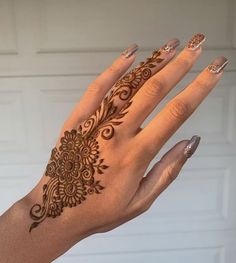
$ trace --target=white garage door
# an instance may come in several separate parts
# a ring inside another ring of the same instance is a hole
[[[0,0],[0,193],[0,209],[1,213],[15,201],[26,194],[40,178],[49,158],[50,151],[56,141],[61,125],[90,82],[127,46],[134,42],[138,43],[141,49],[138,53],[138,62],[173,36],[181,39],[182,47],[195,32],[203,32],[207,37],[203,53],[193,69],[165,100],[161,105],[178,92],[197,75],[199,71],[218,55],[224,55],[229,58],[230,62],[221,81],[190,119],[165,146],[157,158],[179,140],[189,138],[194,134],[201,134],[202,140],[196,153],[184,168],[176,182],[156,201],[148,212],[109,233],[95,235],[82,241],[56,262],[74,263],[79,262],[91,263],[124,262],[175,263],[179,262],[204,263],[232,263],[236,262],[236,119],[236,6],[235,0],[181,0],[177,1],[171,0],[43,0]],[[158,112],[159,108],[152,115]]]

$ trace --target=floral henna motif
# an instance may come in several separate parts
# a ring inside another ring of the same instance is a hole
[[[87,196],[95,193],[99,195],[105,187],[100,184],[100,180],[95,179],[95,173],[99,174],[103,174],[105,169],[109,167],[103,163],[104,159],[99,158],[99,145],[97,139],[99,135],[107,141],[113,137],[115,129],[114,127],[122,123],[122,118],[128,113],[128,109],[132,103],[130,100],[140,85],[142,81],[147,80],[152,74],[151,69],[155,67],[157,63],[164,61],[160,57],[161,51],[154,51],[151,57],[144,62],[142,62],[130,72],[117,82],[109,95],[105,97],[97,111],[81,125],[80,124],[78,130],[65,131],[64,135],[60,140],[60,145],[58,149],[56,147],[52,149],[50,160],[46,167],[45,176],[49,177],[49,181],[43,187],[43,196],[41,204],[34,204],[30,211],[30,218],[35,221],[31,225],[29,231],[30,232],[48,217],[54,218],[61,215],[64,207],[74,207],[86,200]],[[121,110],[115,105],[116,98],[127,102]]]
[[[54,218],[60,215],[63,211],[63,207],[73,207],[79,204],[86,199],[87,194],[97,193],[99,194],[104,187],[100,183],[100,181],[96,181],[94,177],[95,171],[99,174],[103,174],[103,170],[109,167],[103,163],[104,159],[99,159],[99,146],[97,140],[91,137],[82,136],[81,132],[74,129],[70,131],[65,131],[64,135],[61,139],[61,144],[59,150],[55,147],[52,151],[50,160],[46,168],[45,176],[50,177],[48,183],[43,185],[43,200],[42,205],[36,204],[31,208],[30,213],[31,218],[36,222],[31,223],[30,231],[37,226],[48,217],[52,217]]]

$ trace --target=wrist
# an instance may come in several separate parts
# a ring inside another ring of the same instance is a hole
[[[46,228],[47,227],[50,232],[56,231],[65,232],[64,235],[68,237],[69,240],[77,240],[77,242],[89,235],[85,229],[88,228],[82,224],[84,215],[84,211],[81,211],[81,207],[78,209],[72,209],[69,207],[64,207],[63,212],[58,216],[52,216],[49,210],[49,206],[48,202],[43,203],[43,196],[44,194],[43,187],[46,182],[47,178],[43,176],[38,184],[34,187],[32,191],[28,193],[25,197],[18,201],[21,203],[20,206],[24,207],[24,210],[27,210],[27,214],[29,221],[28,230],[32,234],[39,229],[44,229],[44,224]],[[34,228],[30,229],[33,223],[40,223]],[[41,216],[41,219],[38,220],[32,216]],[[44,210],[46,211],[44,216],[42,218],[42,212]],[[37,208],[42,211],[39,212],[36,211]]]
[[[33,191],[12,205],[0,218],[0,233],[1,237],[0,244],[0,253],[6,262],[15,262],[16,258],[21,262],[51,262],[64,253],[86,236],[74,231],[73,230],[73,223],[70,218],[65,216],[52,219],[53,218],[47,218],[43,224],[29,232],[30,225],[32,224],[32,220],[30,217],[29,212],[32,206],[39,201],[35,197],[37,194],[37,186]]]
[[[31,208],[37,204],[42,207],[42,201],[43,191],[41,185],[37,185],[33,190],[20,200],[18,202],[19,209],[23,209],[28,219],[28,223],[27,228],[29,235],[33,236],[36,233],[40,233],[44,232],[48,235],[52,234],[54,236],[60,236],[64,239],[69,243],[75,242],[76,243],[88,236],[83,229],[79,229],[78,220],[80,216],[75,216],[71,208],[64,208],[64,213],[59,216],[55,217],[46,217],[44,221],[30,231],[30,228],[35,221],[30,215]]]

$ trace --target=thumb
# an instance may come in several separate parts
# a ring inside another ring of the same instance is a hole
[[[155,200],[174,180],[178,175],[183,166],[189,157],[194,153],[198,146],[200,141],[200,137],[195,135],[189,140],[184,140],[179,142],[166,153],[152,168],[145,177],[141,180],[140,185],[134,196],[130,202],[129,205],[130,208],[142,212],[147,210]]]

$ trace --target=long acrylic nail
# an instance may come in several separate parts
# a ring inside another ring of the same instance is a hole
[[[174,39],[169,40],[165,45],[160,48],[160,51],[165,51],[163,52],[169,53],[173,51],[175,49],[180,45],[180,40],[176,38],[172,38]]]
[[[122,52],[122,55],[127,58],[128,58],[135,53],[138,49],[138,45],[137,44],[133,44],[130,46]]]
[[[194,135],[189,141],[189,142],[185,148],[184,151],[184,155],[188,158],[190,158],[196,150],[199,144],[201,137],[196,135]]]
[[[189,41],[186,46],[188,49],[193,51],[195,50],[202,45],[202,44],[206,39],[205,35],[201,33],[198,33],[194,35]]]
[[[221,57],[218,57],[212,61],[212,63],[206,68],[212,73],[217,74],[221,72],[225,68],[228,63],[228,59],[223,56],[219,56]]]

